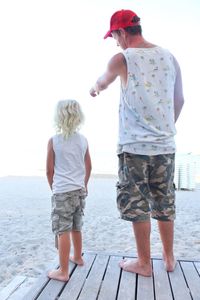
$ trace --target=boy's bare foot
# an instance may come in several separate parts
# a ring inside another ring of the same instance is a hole
[[[83,261],[82,257],[78,259],[77,260],[74,256],[70,256],[70,261],[80,266],[83,266],[84,265],[84,261]]]
[[[69,280],[69,275],[66,273],[62,272],[60,268],[59,269],[50,271],[48,273],[48,277],[51,279],[53,279],[66,282],[67,281]]]
[[[125,271],[129,272],[136,273],[143,276],[148,277],[152,276],[152,269],[151,264],[149,264],[141,266],[137,260],[133,260],[123,259],[119,264],[120,267]]]
[[[167,259],[166,255],[163,254],[163,259],[165,266],[166,271],[171,272],[173,272],[175,270],[176,264],[177,262],[173,256],[168,258]]]

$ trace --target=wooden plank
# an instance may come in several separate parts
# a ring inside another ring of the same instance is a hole
[[[90,270],[96,256],[95,254],[85,254],[84,257],[84,265],[82,266],[77,266],[70,279],[62,292],[61,297],[60,295],[59,300],[67,300],[65,299],[75,300],[77,299],[83,286],[89,271]]]
[[[189,290],[187,286],[179,263],[177,262],[176,268],[175,268],[174,272],[168,272],[170,280],[173,293],[174,297],[175,300],[191,300],[191,296]]]
[[[88,252],[84,255],[85,265],[80,267],[70,263],[70,280],[66,283],[55,280],[49,280],[46,273],[42,274],[27,294],[22,293],[23,300],[64,300],[68,299],[73,300],[79,299],[80,300],[116,300],[136,300],[154,300],[154,293],[156,300],[200,300],[200,262],[196,262],[182,261],[178,263],[174,272],[166,273],[162,259],[153,259],[152,263],[153,267],[153,277],[145,277],[121,270],[118,264],[123,255],[115,254],[109,254],[92,252]],[[0,298],[0,300],[20,300],[22,296],[16,296],[18,288],[15,283],[16,289],[11,287],[6,287],[7,291],[16,291],[8,293],[14,298]],[[49,268],[50,269],[58,267],[57,258]]]
[[[55,300],[63,288],[66,284],[66,282],[64,282],[57,280],[51,279],[37,298],[37,300]],[[70,261],[69,264],[69,277],[71,273],[76,267],[76,265]]]
[[[18,300],[23,298],[28,292],[35,282],[37,278],[27,277],[23,283],[18,287],[16,291],[14,291],[12,295],[7,299],[9,300]]]
[[[156,299],[163,300],[172,300],[173,298],[172,294],[169,280],[168,275],[164,267],[164,265],[162,260],[155,260],[157,259],[153,260],[153,265],[154,283]]]
[[[124,251],[120,251],[114,252],[104,250],[100,251],[88,250],[86,252],[87,254],[104,255],[119,257],[124,257],[132,259],[137,259],[137,255],[133,256],[133,252],[128,252],[124,253]],[[200,259],[188,258],[178,257],[177,260],[180,261],[189,261],[197,263],[200,263]],[[152,260],[161,260],[162,262],[162,255],[159,255],[155,256],[153,255],[151,256]]]
[[[47,272],[44,272],[37,280],[33,286],[29,291],[24,297],[22,300],[34,300],[44,288],[46,286],[50,279],[47,276]],[[58,258],[57,258],[50,264],[49,269],[55,268],[58,268]]]
[[[198,272],[198,273],[200,277],[200,262],[195,262],[194,264]]]
[[[146,299],[150,300],[154,300],[154,292],[153,277],[148,277],[140,276],[139,274],[138,278],[137,287],[137,300],[142,300]]]
[[[96,300],[102,281],[103,276],[108,262],[109,256],[107,255],[97,255],[91,270],[86,280],[80,295],[78,299],[81,300]]]
[[[118,300],[135,300],[136,288],[136,274],[128,272],[121,270],[121,277],[118,294]]]
[[[98,300],[107,300],[107,299],[111,300],[115,300],[117,295],[118,288],[119,282],[120,273],[121,271],[119,265],[119,260],[123,259],[121,258],[123,257],[118,257],[110,256],[109,262],[107,267],[106,270],[106,271],[99,295]]]
[[[8,299],[11,294],[26,280],[26,277],[24,276],[17,276],[4,288],[3,289],[0,293],[0,300],[4,300]]]
[[[190,262],[181,262],[181,266],[185,276],[186,281],[190,290],[191,295],[193,300],[200,300],[200,278],[198,273],[196,269],[195,268],[194,264]]]

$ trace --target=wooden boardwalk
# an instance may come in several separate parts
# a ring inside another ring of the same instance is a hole
[[[49,280],[45,273],[36,281],[33,286],[23,298],[23,300],[98,300],[184,300],[200,300],[200,262],[179,260],[174,273],[168,273],[164,270],[163,261],[160,259],[152,259],[153,273],[153,277],[143,277],[136,274],[125,272],[120,269],[118,265],[123,256],[100,253],[84,253],[85,266],[79,267],[70,262],[70,280],[66,283],[55,280]]]

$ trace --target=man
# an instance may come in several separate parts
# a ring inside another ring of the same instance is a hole
[[[184,101],[182,90],[182,84],[180,68],[176,60],[170,52],[145,40],[143,36],[139,18],[132,10],[123,10],[113,13],[110,22],[110,29],[104,38],[113,37],[123,51],[113,56],[108,63],[107,69],[90,90],[90,95],[94,97],[108,87],[119,75],[121,82],[121,87],[119,113],[119,137],[118,146],[119,168],[119,181],[117,185],[117,203],[122,219],[132,222],[137,248],[138,260],[124,260],[120,262],[120,267],[126,271],[137,273],[144,276],[151,276],[152,272],[150,248],[150,235],[151,227],[150,216],[157,220],[161,239],[163,246],[163,258],[166,270],[172,273],[176,264],[173,251],[175,208],[175,193],[173,184],[174,172],[175,146],[174,136],[176,132],[175,123],[181,111]]]

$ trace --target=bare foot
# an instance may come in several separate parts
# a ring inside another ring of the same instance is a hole
[[[69,280],[69,276],[68,274],[61,271],[60,268],[59,269],[50,271],[49,273],[48,271],[48,277],[51,279],[53,279],[66,282],[67,281]]]
[[[136,273],[143,276],[148,277],[152,276],[152,269],[151,264],[142,265],[142,267],[139,263],[138,260],[131,260],[123,259],[119,264],[120,267],[125,271],[129,272]]]
[[[175,269],[177,261],[175,260],[174,256],[167,258],[163,253],[163,259],[165,266],[166,271],[171,272],[173,272]]]
[[[83,266],[84,265],[84,261],[83,261],[82,257],[78,259],[76,259],[72,256],[70,256],[70,261],[71,261],[76,264],[80,266]]]

